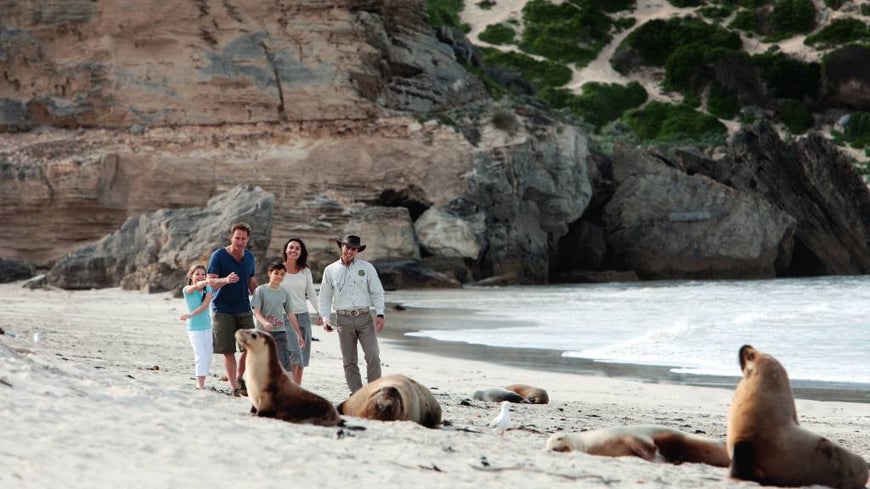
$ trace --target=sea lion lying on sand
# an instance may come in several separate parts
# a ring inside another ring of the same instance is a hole
[[[251,413],[263,417],[269,417],[295,423],[306,423],[325,426],[334,426],[344,424],[335,408],[328,400],[295,384],[290,378],[278,361],[275,341],[269,333],[253,329],[242,329],[235,333],[236,340],[247,349],[245,374],[248,396],[252,404]]]
[[[727,438],[728,453],[731,457],[730,476],[737,479],[756,481],[762,485],[793,486],[822,485],[842,489],[863,489],[868,480],[868,464],[863,458],[820,436],[799,427],[792,391],[786,371],[776,359],[745,344],[739,351],[739,361],[743,376],[737,386],[729,412]]]
[[[506,401],[514,403],[519,403],[528,404],[530,401],[516,392],[503,388],[489,388],[491,389],[479,390],[473,394],[473,399],[478,400],[492,402],[499,402]]]
[[[515,392],[533,404],[548,404],[549,400],[548,394],[546,390],[536,387],[524,384],[513,384],[505,387],[505,389]]]
[[[410,378],[403,375],[388,375],[380,378],[367,384],[362,388],[353,393],[350,397],[338,406],[338,412],[345,415],[385,421],[404,420],[413,421],[426,427],[435,428],[441,423],[442,412],[439,404],[429,389]]]
[[[718,440],[684,432],[663,426],[646,425],[612,427],[576,433],[556,433],[547,440],[547,449],[561,452],[578,451],[593,455],[616,457],[625,456],[635,456],[650,461],[665,461],[670,463],[679,464],[684,462],[701,463],[722,467],[729,466],[729,459],[724,440]]]

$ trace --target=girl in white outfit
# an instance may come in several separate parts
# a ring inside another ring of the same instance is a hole
[[[212,296],[212,290],[208,283],[206,267],[200,264],[196,264],[191,266],[187,274],[188,284],[182,289],[185,302],[189,313],[181,315],[179,319],[187,322],[188,337],[193,348],[195,359],[195,373],[197,381],[197,390],[205,389],[205,379],[208,374],[211,358],[213,354],[213,335],[210,315],[208,311]]]

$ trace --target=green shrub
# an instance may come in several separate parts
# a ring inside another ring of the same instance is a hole
[[[497,4],[495,1],[491,0],[483,0],[475,4],[482,10],[489,10]]]
[[[754,64],[760,69],[762,78],[776,98],[788,98],[801,101],[805,98],[816,99],[819,94],[821,83],[821,67],[819,63],[805,63],[781,53],[765,53],[751,57]]]
[[[735,17],[729,25],[730,27],[744,31],[758,33],[761,31],[761,27],[755,11],[751,10],[741,9],[737,13]]]
[[[718,83],[712,83],[709,90],[707,101],[707,111],[711,114],[720,119],[731,120],[736,116],[739,110],[739,101],[735,92],[724,87]]]
[[[850,115],[848,121],[845,126],[845,130],[843,135],[843,139],[849,142],[852,147],[859,148],[865,148],[870,147],[870,112],[858,112]]]
[[[491,120],[494,126],[499,129],[506,132],[512,133],[515,131],[517,123],[517,118],[512,112],[500,110],[493,113]]]
[[[815,27],[816,10],[812,0],[779,0],[775,3],[771,15],[772,24],[787,37],[794,34],[811,32]]]
[[[429,21],[432,26],[445,26],[454,27],[459,29],[466,33],[470,31],[470,25],[464,24],[460,21],[460,13],[464,7],[464,0],[426,0],[426,9],[429,17]]]
[[[818,32],[806,37],[804,44],[821,49],[829,48],[855,41],[870,39],[870,28],[867,23],[855,18],[840,18],[834,20],[828,25]]]
[[[860,11],[861,15],[870,16],[870,4],[862,4],[860,8]]]
[[[566,89],[554,89],[541,92],[541,98],[550,105],[557,108],[566,108],[599,131],[606,124],[621,117],[625,111],[638,107],[647,101],[648,95],[645,89],[637,82],[632,82],[626,85],[591,82],[583,85],[583,91],[581,95],[576,95]]]
[[[698,6],[703,2],[700,0],[668,0],[669,3],[674,6],[679,8],[694,7]]]
[[[570,81],[572,74],[571,70],[562,64],[546,61],[538,61],[531,57],[520,53],[512,52],[503,52],[491,48],[481,50],[483,54],[483,65],[488,66],[493,66],[505,71],[511,71],[519,73],[524,79],[530,82],[539,90],[546,88],[560,87]]]
[[[789,130],[793,134],[802,134],[812,127],[813,123],[813,117],[809,110],[801,103],[794,100],[785,99],[779,103],[779,119]]]
[[[500,100],[506,93],[506,89],[497,83],[484,72],[481,68],[467,65],[463,65],[469,72],[473,74],[484,83],[484,86],[490,96],[495,100]]]
[[[677,47],[667,58],[665,64],[665,77],[662,84],[664,88],[670,90],[687,91],[692,89],[691,83],[698,69],[706,64],[707,60],[707,49],[698,43]]]
[[[708,18],[718,20],[726,18],[731,15],[731,14],[736,8],[732,5],[724,5],[720,6],[703,6],[696,11],[701,15]]]
[[[720,48],[708,49],[700,44],[691,44],[675,49],[667,59],[665,63],[665,75],[662,85],[665,89],[679,91],[685,94],[691,94],[701,91],[709,82],[710,65],[723,58],[734,57],[742,52],[733,50]]]
[[[825,0],[825,5],[833,10],[836,10],[840,8],[847,0]]]
[[[611,39],[610,31],[612,26],[612,21],[599,7],[591,2],[581,2],[577,0],[568,0],[558,5],[542,0],[530,0],[523,9],[524,28],[519,46],[526,52],[543,56],[549,59],[566,63],[575,63],[579,66],[584,66],[596,57],[599,52]]]
[[[586,0],[587,2],[595,6],[604,12],[613,13],[634,9],[636,5],[636,0]]]
[[[695,44],[709,49],[722,48],[737,50],[741,49],[742,43],[738,35],[719,26],[709,24],[696,17],[685,17],[687,18],[654,19],[637,28],[631,33],[623,41],[618,50],[633,49],[640,55],[642,63],[646,65],[662,67],[673,51],[680,47]],[[624,73],[625,67],[613,66],[618,71]]]
[[[623,17],[614,20],[614,28],[618,31],[623,31],[634,26],[637,22],[636,18],[632,17]]]
[[[719,141],[723,142],[727,134],[727,128],[713,116],[699,112],[685,105],[673,105],[654,101],[639,109],[633,110],[626,113],[621,119],[641,140],[655,142],[696,141]]]
[[[497,45],[512,44],[515,42],[516,32],[513,27],[503,23],[488,25],[478,36],[480,40],[488,43]]]

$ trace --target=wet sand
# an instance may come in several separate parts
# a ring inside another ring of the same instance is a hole
[[[447,356],[453,358],[488,361],[497,364],[544,371],[626,379],[646,383],[661,383],[733,389],[740,379],[735,352],[735,376],[711,376],[672,372],[672,367],[634,364],[599,362],[589,359],[563,357],[559,351],[533,348],[507,348],[456,342],[446,342],[420,336],[410,336],[406,334],[423,330],[452,329],[454,324],[467,328],[491,328],[495,331],[500,327],[519,326],[519,322],[510,322],[500,318],[492,318],[466,310],[408,308],[397,304],[392,304],[390,314],[392,328],[384,333],[384,337],[394,341],[397,347],[407,350]],[[870,403],[870,384],[791,380],[794,397],[813,400]]]

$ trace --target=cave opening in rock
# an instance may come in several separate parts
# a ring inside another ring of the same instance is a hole
[[[432,202],[425,198],[423,190],[413,185],[403,189],[385,189],[372,201],[366,202],[368,205],[386,207],[404,207],[408,209],[412,221],[416,221],[426,210],[432,206]]]

